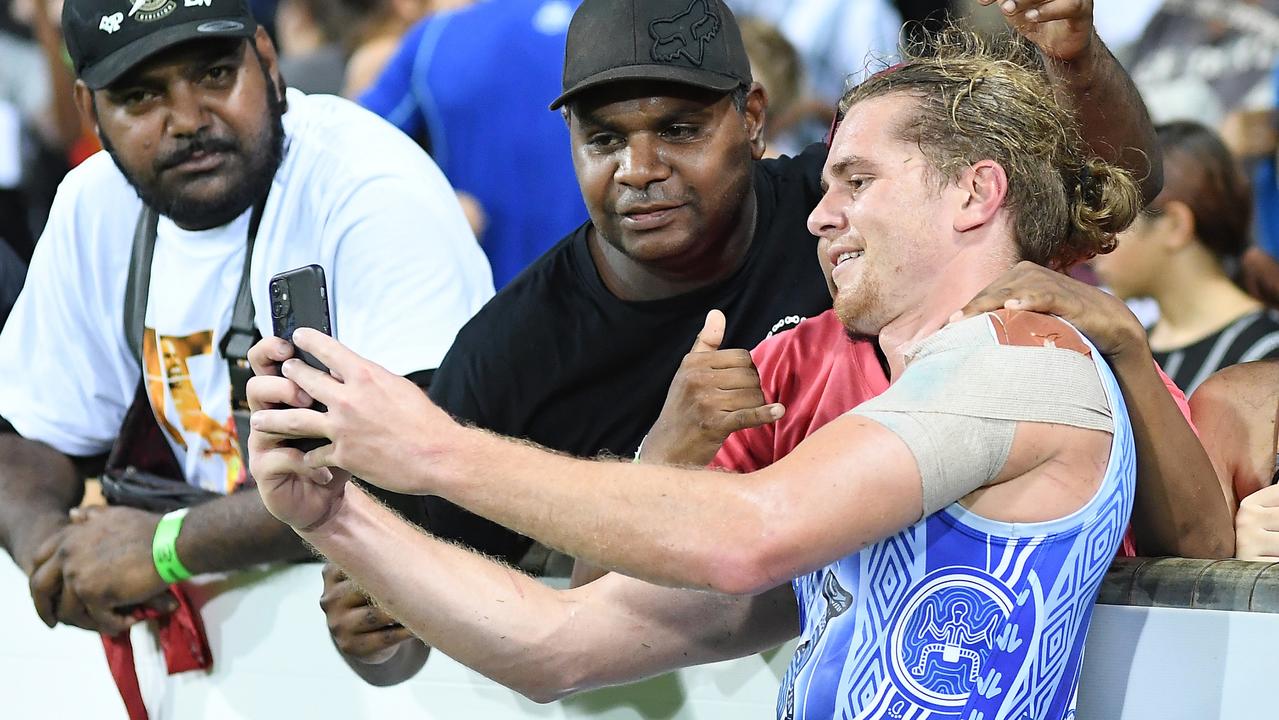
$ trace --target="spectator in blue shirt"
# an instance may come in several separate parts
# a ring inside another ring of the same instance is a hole
[[[455,188],[476,202],[485,220],[480,239],[493,270],[495,287],[503,286],[552,244],[585,221],[586,213],[573,170],[568,133],[564,120],[547,106],[561,91],[561,71],[568,23],[578,3],[574,0],[503,0],[499,2],[481,2],[461,10],[435,14],[414,25],[378,81],[358,101],[419,141],[430,153]]]

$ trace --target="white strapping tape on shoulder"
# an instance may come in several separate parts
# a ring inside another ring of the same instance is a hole
[[[1017,422],[1053,423],[1108,432],[1114,431],[1111,411],[1093,359],[1073,350],[1048,347],[1006,346],[995,342],[987,318],[979,317],[949,326],[920,345],[901,377],[885,393],[858,406],[850,412],[874,420],[900,436],[914,454],[923,480],[924,514],[929,515],[995,479],[1008,457]]]

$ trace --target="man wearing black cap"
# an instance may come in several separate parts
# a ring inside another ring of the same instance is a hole
[[[570,26],[563,93],[550,105],[567,116],[578,180],[592,219],[551,249],[491,302],[463,329],[433,383],[433,396],[453,413],[479,425],[579,455],[632,455],[660,408],[670,378],[708,307],[724,307],[731,318],[724,345],[744,348],[829,306],[821,273],[810,257],[796,258],[794,242],[808,243],[802,220],[818,189],[817,171],[825,151],[817,146],[795,161],[759,163],[766,98],[753,81],[733,15],[719,2],[599,0],[582,4]],[[486,523],[483,533],[465,523],[459,535],[497,554],[516,558],[527,542]],[[455,517],[433,513],[432,528],[445,533]],[[618,19],[635,37],[618,42]],[[601,404],[600,398],[624,399],[625,406]]]
[[[437,367],[459,327],[492,293],[489,269],[444,178],[425,154],[394,128],[343,99],[285,91],[272,44],[240,0],[68,0],[63,11],[64,32],[77,77],[74,97],[107,149],[66,176],[31,265],[28,282],[0,339],[0,543],[30,577],[31,593],[41,619],[117,634],[137,621],[139,605],[172,609],[166,587],[191,575],[308,556],[290,532],[266,513],[248,478],[232,407],[237,342],[247,349],[254,332],[271,333],[268,279],[275,273],[313,263],[325,269],[333,330],[404,376]],[[121,505],[74,512],[84,492],[81,470],[97,466],[113,444],[130,467],[102,485]],[[208,501],[163,515],[157,495],[170,505]],[[131,433],[150,429],[155,440],[147,446]],[[134,459],[142,449],[154,453],[148,465]]]
[[[733,14],[718,0],[586,0],[574,16],[567,41],[563,94],[553,101],[568,121],[578,179],[592,220],[559,243],[498,294],[462,331],[434,379],[430,397],[449,413],[474,425],[578,456],[632,456],[661,409],[669,383],[710,308],[722,309],[728,320],[721,348],[751,348],[764,338],[830,308],[823,272],[811,258],[816,242],[804,222],[821,196],[819,174],[827,149],[815,145],[796,157],[760,162],[767,97],[752,79]],[[390,651],[410,636],[385,613],[370,609],[338,571],[329,567],[324,605],[339,647],[358,659],[351,665],[375,683],[394,682],[417,670],[423,655]],[[1087,62],[1061,66],[1058,84],[1074,93],[1090,92],[1120,116],[1085,125],[1095,141],[1103,133],[1110,148],[1148,147],[1143,124],[1126,118],[1143,110],[1115,61],[1102,49]],[[514,562],[529,548],[529,540],[432,497],[426,502],[430,532]],[[261,346],[264,361],[281,362],[291,351],[270,341]],[[1144,167],[1144,154],[1124,157]],[[738,359],[753,371],[744,349]],[[1015,20],[1026,24],[1023,6]]]

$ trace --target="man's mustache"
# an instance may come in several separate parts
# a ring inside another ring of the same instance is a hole
[[[234,139],[216,136],[200,136],[185,142],[176,149],[157,160],[155,165],[157,173],[173,168],[186,162],[199,153],[231,153],[239,150],[239,145]]]

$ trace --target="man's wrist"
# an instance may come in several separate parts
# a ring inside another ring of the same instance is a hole
[[[1075,55],[1068,59],[1054,56],[1039,48],[1040,54],[1045,60],[1050,72],[1058,81],[1072,88],[1073,94],[1084,95],[1096,84],[1096,74],[1100,68],[1105,67],[1110,54],[1094,28],[1086,45]]]
[[[312,545],[317,545],[327,539],[342,532],[352,519],[353,508],[353,499],[357,496],[363,496],[367,499],[362,490],[351,483],[344,483],[342,490],[342,495],[330,505],[322,516],[305,527],[293,528],[298,535]],[[354,504],[358,504],[359,500],[354,500]]]
[[[193,575],[180,560],[177,551],[177,540],[189,508],[182,508],[166,514],[157,523],[152,544],[152,557],[157,574],[167,586],[188,579]]]
[[[298,534],[313,534],[322,530],[341,510],[344,505],[344,496],[331,503],[322,516],[308,525],[297,529]]]
[[[475,428],[452,422],[448,428],[420,446],[407,467],[403,468],[406,477],[411,478],[409,494],[448,496],[450,490],[475,477],[475,473],[467,472],[466,468],[474,466],[466,459],[489,458],[502,450],[500,437],[483,429]]]
[[[48,513],[34,520],[14,543],[12,554],[15,562],[29,578],[35,571],[36,555],[47,540],[64,527],[70,523],[69,518],[66,513]]]
[[[1120,340],[1114,344],[1112,352],[1104,353],[1113,365],[1127,365],[1148,364],[1151,360],[1151,354],[1146,333],[1142,327],[1134,323],[1134,327],[1124,327],[1120,332]]]

